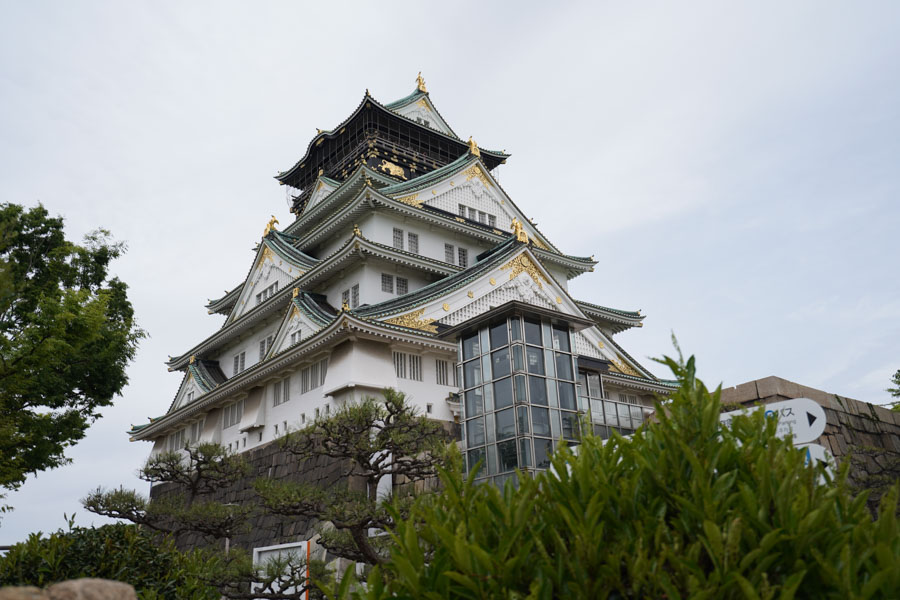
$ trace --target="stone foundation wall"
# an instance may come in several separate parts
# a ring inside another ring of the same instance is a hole
[[[814,442],[830,450],[838,462],[851,459],[850,482],[858,488],[871,490],[871,505],[875,505],[880,497],[883,488],[900,478],[900,412],[894,412],[883,407],[805,386],[772,376],[722,390],[722,404],[739,404],[746,405],[761,404],[797,398],[809,398],[823,407],[827,421],[824,433]]]

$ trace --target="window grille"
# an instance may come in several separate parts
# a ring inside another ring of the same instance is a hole
[[[406,278],[396,277],[396,289],[397,295],[403,295],[408,293],[408,281]]]
[[[420,356],[409,354],[409,379],[417,381],[422,381],[422,377],[421,358]]]
[[[402,250],[404,247],[404,230],[397,228],[393,228],[393,247]]]
[[[436,384],[445,386],[448,385],[449,380],[448,375],[448,362],[440,359],[436,359]]]
[[[350,290],[348,289],[349,290],[344,290],[342,293],[342,307],[346,305],[347,306],[351,305],[350,304]]]
[[[381,287],[383,292],[392,293],[394,292],[393,277],[392,275],[381,273]]]
[[[396,378],[407,378],[407,354],[399,352],[394,352],[393,355],[395,371]]]
[[[305,393],[311,390],[323,386],[327,370],[328,359],[326,358],[301,370],[301,393]]]
[[[355,284],[351,289],[351,297],[350,304],[351,308],[357,308],[359,305],[359,285]]]
[[[488,225],[492,227],[496,227],[496,216],[489,214],[488,217]]]
[[[244,400],[241,400],[226,407],[225,406],[223,420],[223,428],[229,428],[239,423],[242,417],[244,408]]]
[[[464,268],[468,266],[468,253],[467,249],[463,248],[458,248],[459,266]]]
[[[454,246],[450,244],[445,244],[445,262],[453,264],[455,263]]]
[[[408,251],[415,254],[419,254],[418,238],[418,234],[413,233],[409,232],[407,237],[408,245]]]
[[[243,371],[245,367],[245,352],[242,352],[234,356],[233,363],[233,376]]]

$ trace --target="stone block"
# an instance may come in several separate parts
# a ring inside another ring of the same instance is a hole
[[[31,586],[9,586],[0,588],[0,600],[46,600],[48,597],[42,589]]]
[[[780,395],[781,385],[782,379],[774,376],[770,376],[765,378],[757,380],[756,383],[758,398],[767,400],[776,396]]]
[[[47,595],[50,600],[138,600],[134,588],[129,584],[111,580],[92,578],[82,578],[58,583],[47,588]]]
[[[734,387],[723,390],[721,398],[723,403],[737,403],[750,402],[758,399],[757,388],[755,382],[747,382]]]

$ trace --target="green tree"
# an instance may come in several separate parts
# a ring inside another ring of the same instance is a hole
[[[521,474],[516,488],[509,481],[503,490],[444,472],[442,494],[416,502],[407,519],[399,519],[391,534],[390,560],[371,570],[366,587],[353,586],[350,570],[332,596],[362,598],[537,598],[709,598],[740,599],[843,598],[896,598],[900,589],[900,530],[896,519],[897,487],[885,496],[877,520],[867,510],[865,493],[854,498],[846,484],[846,462],[833,482],[822,465],[808,466],[803,453],[775,435],[775,420],[766,420],[761,411],[721,424],[719,389],[711,393],[696,377],[693,357],[686,362],[666,359],[681,384],[670,400],[657,405],[657,418],[628,439],[617,436],[605,441],[588,435],[575,453],[563,446],[552,455],[552,468],[533,479]]]
[[[137,327],[125,283],[106,274],[110,262],[124,251],[124,244],[112,242],[107,231],[99,230],[87,236],[82,246],[65,240],[62,217],[51,217],[42,205],[26,210],[21,205],[0,203],[0,488],[11,490],[21,486],[27,475],[66,464],[65,449],[83,438],[89,425],[100,416],[99,409],[109,405],[127,383],[126,366],[134,358],[138,342],[145,334]]]
[[[26,541],[12,546],[5,556],[0,557],[0,585],[32,585],[44,587],[60,581],[84,577],[97,577],[127,582],[135,587],[139,598],[146,600],[156,599],[177,600],[188,598],[196,600],[216,600],[220,596],[208,580],[217,568],[217,564],[196,551],[179,552],[170,539],[159,539],[133,525],[116,524],[93,528],[75,527],[70,519],[68,532],[61,530],[46,536],[40,533],[31,534]]]
[[[892,377],[891,382],[895,387],[887,388],[886,392],[888,392],[893,396],[891,397],[900,398],[900,369],[898,369]],[[898,401],[893,403],[891,410],[900,411],[900,401]]]

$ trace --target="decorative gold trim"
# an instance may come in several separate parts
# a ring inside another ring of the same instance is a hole
[[[447,303],[443,303],[442,307],[445,312],[449,311],[450,309],[450,305]]]
[[[474,298],[474,294],[473,291],[469,291],[468,290],[467,295],[469,298]]]
[[[514,217],[511,223],[511,229],[515,236],[517,240],[521,242],[528,243],[528,236],[522,224],[518,219]]]
[[[536,238],[531,238],[531,243],[535,246],[541,249],[548,251],[550,251],[550,248],[545,244],[535,237]]]
[[[483,183],[485,187],[489,187],[489,179],[479,165],[475,164],[462,173],[466,176],[467,181],[477,178]]]
[[[273,231],[276,231],[275,224],[279,224],[278,220],[273,214],[271,218],[265,228],[263,236],[264,237]]]
[[[401,197],[393,198],[397,201],[417,208],[421,208],[423,201],[417,200],[418,193],[410,195]]]
[[[363,236],[360,229],[359,230],[358,224],[355,224],[353,228],[353,234],[358,237],[363,237]]]
[[[438,328],[434,325],[435,319],[422,319],[425,309],[423,308],[407,314],[384,320],[385,323],[391,324],[436,334]]]
[[[428,110],[429,108],[428,104],[424,98],[420,98],[416,103],[416,105],[424,109]]]
[[[557,296],[556,299],[557,304],[561,304],[562,302],[562,298],[559,296]]]
[[[465,219],[461,217],[455,217],[455,220],[461,223],[465,223]]]
[[[382,159],[381,163],[378,167],[380,170],[389,174],[406,180],[407,178],[403,169],[403,168],[385,159]]]
[[[259,262],[260,265],[268,259],[274,262],[274,254],[271,249],[267,246],[265,246],[261,254]]]
[[[496,281],[493,277],[489,279],[489,281],[492,286],[495,285],[496,285]]]
[[[426,87],[424,79],[420,71],[417,76],[416,81],[417,86],[417,90],[423,93],[428,93]]]
[[[348,312],[350,309],[349,304],[346,302],[342,302],[341,311],[344,312]]]
[[[639,373],[625,363],[614,358],[611,358],[610,361],[614,366],[616,370],[624,374],[631,375],[631,376],[642,377]]]
[[[602,349],[605,348],[605,345],[603,341],[601,340],[602,341],[598,341],[598,347]]]
[[[300,292],[299,286],[292,289],[292,298],[297,298]]]
[[[196,356],[192,354],[189,360],[189,364],[194,364],[196,359]]]
[[[520,254],[508,263],[502,266],[501,269],[511,269],[509,279],[512,280],[520,274],[524,272],[528,274],[537,284],[539,288],[543,288],[542,281],[549,283],[541,272],[526,254]]]
[[[467,143],[469,148],[469,153],[476,157],[481,157],[480,151],[477,144],[471,136],[470,137]]]

